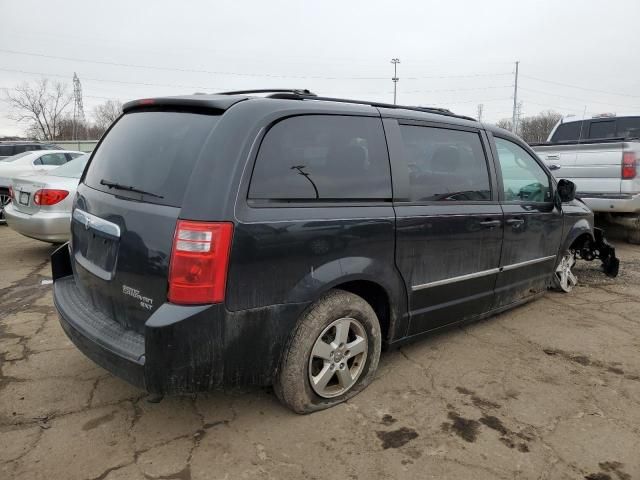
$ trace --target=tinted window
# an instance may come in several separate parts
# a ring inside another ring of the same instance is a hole
[[[192,170],[208,137],[217,121],[217,116],[189,113],[147,111],[126,114],[116,123],[95,152],[86,174],[85,183],[93,188],[111,193],[115,192],[99,182],[103,180],[137,188],[163,197],[143,196],[144,201],[175,206],[180,206]],[[142,194],[117,190],[118,195],[140,199]]]
[[[14,148],[14,154],[22,153],[30,151],[32,151],[37,148],[33,145],[15,145]]]
[[[590,126],[589,133],[589,139],[595,139],[614,138],[616,135],[616,128],[614,120],[609,120],[607,121],[592,121]]]
[[[37,159],[35,163],[36,165],[51,166],[57,166],[65,164],[67,162],[67,158],[65,154],[61,153],[51,153],[49,154],[45,154],[41,156]]]
[[[52,170],[49,175],[64,177],[75,178],[80,178],[88,160],[90,156],[89,154],[85,154],[78,157],[59,167]]]
[[[491,199],[489,176],[484,151],[478,133],[438,128],[402,125],[400,128],[404,145],[405,157],[408,164],[411,195],[411,199],[417,201],[485,201]]]
[[[509,201],[538,202],[551,202],[550,180],[545,171],[530,154],[517,144],[500,138],[495,139],[502,176],[504,191],[504,200]]]
[[[581,126],[583,122],[572,122],[560,124],[554,133],[551,141],[555,142],[576,141],[582,137],[584,138],[586,136],[586,132],[582,131],[581,133]]]
[[[624,118],[617,118],[617,137],[628,138],[640,138],[640,117],[628,117]]]
[[[9,156],[13,155],[13,146],[9,145],[0,145],[0,156]]]
[[[385,140],[380,118],[314,115],[289,118],[281,121],[268,131],[260,147],[253,173],[249,194],[252,199],[382,199],[391,198],[390,172]]]

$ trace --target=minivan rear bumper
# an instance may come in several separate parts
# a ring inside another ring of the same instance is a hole
[[[126,329],[114,320],[93,309],[77,287],[73,275],[60,276],[60,271],[65,271],[64,262],[54,256],[67,247],[55,251],[52,259],[54,284],[54,300],[63,330],[78,349],[97,364],[131,384],[156,394],[177,394],[204,391],[223,385],[271,385],[284,349],[299,316],[308,304],[286,304],[233,312],[226,310],[223,305],[181,306],[166,303],[160,306],[146,322],[143,334]]]
[[[633,213],[640,213],[640,194],[599,194],[587,193],[581,194],[577,194],[583,202],[592,210],[595,212],[610,212]]]

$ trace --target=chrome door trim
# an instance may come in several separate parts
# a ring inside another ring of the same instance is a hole
[[[507,271],[534,264],[544,262],[556,258],[556,255],[548,256],[530,260],[509,265],[501,267],[501,271]]]
[[[119,238],[121,233],[120,228],[117,224],[110,222],[80,209],[75,208],[72,215],[73,219],[85,227],[85,229],[92,229],[112,237]]]
[[[499,273],[500,269],[498,268],[495,268],[473,273],[472,273],[450,278],[427,283],[418,285],[412,287],[412,291],[416,291],[457,282],[481,277],[494,274]]]
[[[522,267],[551,260],[552,259],[556,259],[556,255],[547,256],[539,258],[517,263],[504,266],[463,275],[440,280],[423,284],[412,286],[412,291],[416,291],[448,284],[472,279],[512,270]]]

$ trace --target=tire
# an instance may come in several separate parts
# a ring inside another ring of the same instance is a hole
[[[552,285],[555,290],[566,293],[570,293],[575,285],[577,285],[577,279],[571,270],[575,264],[575,253],[567,250],[563,254],[554,272],[552,279]]]
[[[0,224],[6,224],[6,221],[4,211],[5,206],[9,204],[11,200],[11,199],[8,194],[2,193],[0,193]]]
[[[341,290],[332,290],[311,305],[301,317],[284,353],[274,385],[275,393],[283,404],[299,414],[305,414],[331,407],[352,398],[369,385],[375,376],[379,360],[382,342],[379,321],[372,307],[360,296]],[[347,326],[347,341],[338,341],[344,339]]]

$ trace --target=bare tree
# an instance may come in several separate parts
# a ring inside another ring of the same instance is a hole
[[[517,127],[517,134],[528,143],[540,143],[545,142],[556,123],[562,118],[561,114],[549,110],[538,114],[534,116],[526,117],[519,120]],[[512,122],[511,119],[502,119],[496,123],[497,126],[511,131]]]
[[[96,106],[93,111],[96,127],[104,132],[122,113],[122,102],[115,100],[107,100],[104,104]]]
[[[12,111],[8,117],[19,122],[29,122],[27,131],[39,139],[52,141],[57,139],[59,135],[60,122],[64,112],[72,100],[72,95],[68,93],[66,84],[55,82],[50,83],[48,79],[44,78],[31,84],[27,82],[18,85],[12,90],[6,90],[6,99]]]

